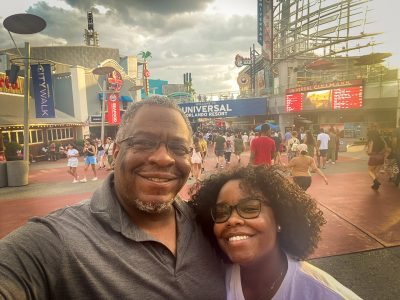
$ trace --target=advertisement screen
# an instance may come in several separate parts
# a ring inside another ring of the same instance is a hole
[[[303,93],[294,93],[296,94],[292,94],[286,95],[286,111],[289,112],[295,112],[300,111],[302,110],[303,98]]]
[[[363,86],[351,86],[349,87],[344,87],[313,91],[307,91],[299,93],[286,94],[285,100],[286,112],[296,112],[306,110],[332,110],[361,108],[363,103]]]
[[[360,108],[362,107],[363,97],[363,90],[362,86],[358,86],[354,87],[349,87],[334,89],[332,91],[333,109],[341,109],[356,108]]]

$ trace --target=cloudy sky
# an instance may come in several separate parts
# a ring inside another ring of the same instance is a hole
[[[0,13],[0,21],[12,14],[26,12],[38,15],[46,20],[48,26],[43,32],[30,36],[13,35],[17,44],[23,48],[23,41],[29,41],[32,46],[57,45],[83,45],[83,32],[87,25],[86,12],[91,8],[94,13],[94,25],[100,39],[100,46],[104,47],[119,48],[121,55],[135,55],[144,50],[152,52],[150,63],[151,78],[167,80],[171,83],[183,83],[183,73],[188,72],[192,73],[194,87],[198,93],[206,93],[237,90],[236,77],[239,69],[234,66],[234,58],[237,53],[247,57],[252,44],[258,45],[256,39],[256,26],[257,0],[51,0],[46,1],[28,0],[13,0],[6,6],[2,6]],[[373,31],[383,31],[387,32],[378,39],[385,44],[374,48],[375,51],[393,52],[394,56],[387,61],[392,66],[400,67],[400,42],[398,41],[400,26],[398,14],[400,7],[398,0],[374,0],[368,6],[375,11],[371,12]],[[1,25],[0,30],[0,48],[9,48],[14,47],[7,33]]]

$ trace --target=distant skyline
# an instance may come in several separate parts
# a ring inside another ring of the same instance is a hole
[[[234,55],[248,56],[250,47],[254,44],[258,47],[256,33],[257,0],[175,0],[171,1],[159,0],[148,1],[144,0],[97,0],[93,1],[59,0],[38,1],[34,0],[16,0],[1,8],[0,21],[12,14],[25,12],[35,14],[45,19],[48,27],[42,32],[31,36],[12,35],[21,48],[24,41],[29,41],[32,46],[65,45],[83,45],[83,32],[87,26],[86,13],[91,7],[94,13],[94,28],[99,33],[100,47],[119,48],[121,55],[135,55],[144,50],[152,52],[152,58],[148,61],[152,79],[160,79],[167,80],[171,83],[183,83],[183,74],[188,72],[192,73],[194,88],[198,94],[214,92],[239,90],[235,80],[240,69],[234,66]],[[374,11],[369,13],[373,24],[366,24],[366,32],[386,32],[382,35],[377,37],[376,41],[385,43],[372,48],[376,52],[390,52],[394,55],[386,60],[390,67],[400,68],[400,43],[399,39],[400,21],[398,15],[400,4],[397,0],[373,0],[367,4]],[[0,34],[0,48],[12,48],[13,45],[5,29],[1,25]]]

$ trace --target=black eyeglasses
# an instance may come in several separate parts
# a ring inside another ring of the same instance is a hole
[[[170,141],[168,142],[160,141],[146,137],[140,137],[130,136],[123,139],[118,143],[126,142],[127,146],[131,149],[138,151],[143,151],[151,153],[157,150],[161,143],[165,144],[168,152],[172,155],[177,156],[184,156],[189,154],[190,150],[188,146],[184,143],[179,141]]]
[[[234,208],[236,210],[239,216],[245,219],[250,219],[257,218],[261,211],[261,204],[266,201],[259,199],[248,199],[250,200],[241,201],[236,205],[232,206],[225,204],[216,204],[211,210],[211,214],[212,218],[215,223],[223,223],[227,221],[230,217]]]

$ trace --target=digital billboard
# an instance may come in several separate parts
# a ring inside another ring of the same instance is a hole
[[[363,87],[360,81],[350,81],[339,83],[336,87],[332,84],[322,85],[319,87],[328,87],[330,88],[315,90],[311,90],[312,87],[304,87],[295,89],[287,90],[285,98],[285,104],[286,112],[297,112],[305,110],[329,110],[348,109],[361,108],[363,104]],[[347,82],[350,86],[344,86]],[[351,85],[356,83],[360,85]]]

